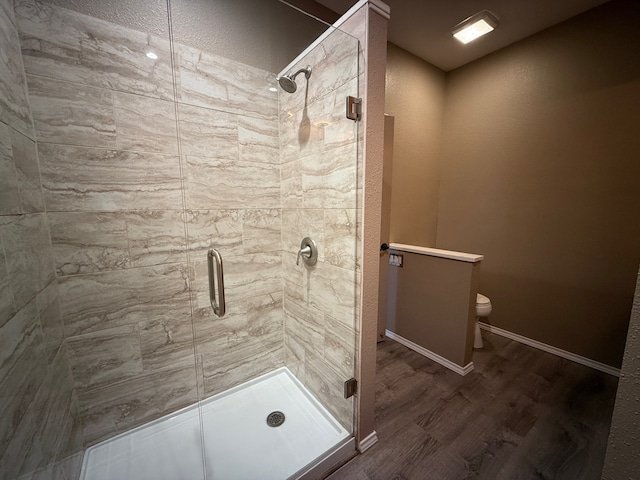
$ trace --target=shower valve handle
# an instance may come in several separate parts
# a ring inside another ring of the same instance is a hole
[[[306,247],[300,249],[298,252],[297,256],[296,265],[299,265],[299,261],[301,256],[308,258],[310,258],[312,254],[311,247],[309,246],[304,246]]]
[[[318,255],[317,247],[314,241],[310,237],[305,237],[300,244],[300,248],[298,252],[296,261],[296,265],[299,265],[300,257],[307,266],[312,266],[316,264]]]

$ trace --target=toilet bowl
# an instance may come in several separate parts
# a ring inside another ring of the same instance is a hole
[[[482,294],[478,293],[476,299],[476,315],[475,330],[474,349],[478,349],[483,348],[483,342],[480,329],[479,322],[479,317],[488,317],[492,310],[491,302],[489,298]]]

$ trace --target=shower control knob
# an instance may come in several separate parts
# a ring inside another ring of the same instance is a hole
[[[314,241],[310,237],[305,237],[302,241],[298,252],[296,261],[296,265],[298,265],[301,258],[307,266],[311,266],[315,265],[317,261],[318,256],[318,252],[317,247]]]

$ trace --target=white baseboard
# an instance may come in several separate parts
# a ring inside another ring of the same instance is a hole
[[[374,431],[358,443],[358,447],[357,448],[359,452],[363,453],[374,445],[378,442],[378,438],[375,429]]]
[[[555,347],[520,335],[479,321],[480,328],[494,334],[502,336],[552,354],[592,368],[620,378],[620,369],[615,368],[610,366]]]
[[[471,372],[474,368],[473,361],[464,367],[462,367],[439,355],[391,331],[387,330],[385,332],[387,337],[409,348],[426,357],[463,376]]]

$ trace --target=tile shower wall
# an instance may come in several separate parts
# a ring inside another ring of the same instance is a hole
[[[282,329],[281,232],[277,110],[277,96],[267,89],[274,75],[190,47],[176,46],[176,90],[172,82],[169,41],[67,10],[29,0],[20,0],[15,7],[38,145],[44,200],[49,217],[54,265],[59,281],[64,327],[86,444],[90,445],[194,402],[198,396],[191,317],[194,321],[200,385],[208,396],[283,364]],[[206,252],[211,246],[219,249],[225,260],[228,313],[222,320],[211,317],[206,272]],[[145,56],[150,49],[160,57],[154,61]]]
[[[184,161],[186,218],[191,266],[194,316],[198,353],[202,361],[205,396],[215,394],[283,365],[282,328],[282,305],[280,177],[278,155],[277,94],[268,90],[274,83],[274,74],[185,46],[179,46],[180,70],[180,131]],[[213,314],[209,298],[206,255],[210,247],[216,247],[223,256],[227,314],[220,320]]]
[[[295,94],[280,93],[282,201],[285,350],[286,364],[346,428],[350,428],[353,420],[353,403],[343,398],[343,382],[354,375],[356,335],[358,216],[357,124],[345,118],[345,99],[347,95],[358,96],[358,41],[336,30],[299,62],[295,69],[311,65],[314,71],[306,85],[302,75],[297,79],[299,87]],[[315,240],[318,246],[319,259],[315,267],[296,266],[296,255],[302,239],[307,236]]]
[[[176,45],[176,89],[172,83],[169,41],[31,0],[15,1],[16,19],[10,22],[19,30],[33,119],[30,139],[37,138],[41,184],[42,226],[52,243],[37,251],[49,253],[49,274],[57,274],[64,325],[45,338],[58,338],[68,352],[76,400],[87,446],[195,401],[198,386],[209,396],[286,363],[347,427],[352,424],[352,402],[342,399],[342,382],[353,374],[355,332],[356,204],[355,124],[344,119],[344,95],[357,92],[355,41],[336,32],[307,59],[317,69],[305,101],[295,96],[282,98],[279,111],[276,93],[268,92],[275,75],[186,46]],[[206,251],[213,246],[224,256],[228,311],[224,319],[212,318],[206,272]],[[300,239],[309,234],[320,244],[321,261],[315,270],[294,267]],[[160,56],[155,62],[144,55],[150,48]],[[197,363],[194,354],[192,320],[196,336]],[[22,182],[26,200],[29,183]]]
[[[55,273],[48,221],[45,213],[33,122],[29,106],[25,75],[13,7],[9,0],[0,0],[0,478],[77,478],[81,459],[82,439],[78,421],[78,400],[73,385],[59,304],[59,289]]]

